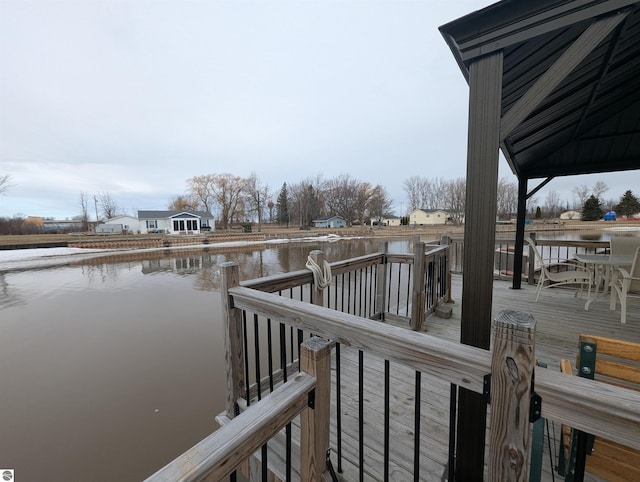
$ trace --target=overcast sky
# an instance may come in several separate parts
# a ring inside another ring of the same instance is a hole
[[[321,175],[327,179],[346,173],[359,180],[384,185],[393,200],[396,214],[407,205],[402,182],[410,176],[452,178],[465,176],[468,87],[437,27],[490,4],[491,0],[353,1],[266,1],[112,0],[106,1],[0,0],[0,175],[10,174],[13,186],[0,199],[0,216],[31,215],[64,218],[80,214],[80,193],[109,192],[123,210],[133,215],[139,209],[166,209],[171,198],[185,192],[185,180],[197,175],[226,172],[245,177],[253,172],[277,194],[282,185]],[[610,187],[604,198],[618,199],[626,189],[639,189],[640,172],[555,179],[537,195],[541,204],[551,188],[572,203],[572,187],[602,180]],[[502,158],[500,175],[516,180]]]

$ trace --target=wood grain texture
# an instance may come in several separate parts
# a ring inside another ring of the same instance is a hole
[[[535,335],[535,321],[530,314],[505,309],[494,320],[494,341],[492,362],[491,397],[489,480],[511,482],[528,480],[530,432],[529,415],[531,388],[535,359],[534,341]]]

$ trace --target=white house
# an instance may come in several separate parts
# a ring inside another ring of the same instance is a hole
[[[341,228],[346,227],[346,220],[340,216],[325,216],[312,221],[314,227],[319,228]]]
[[[199,234],[202,232],[209,232],[215,230],[215,225],[213,217],[210,213],[203,211],[138,211],[138,217],[124,216],[117,216],[106,221],[96,227],[96,233],[120,233],[124,232],[144,234],[153,233],[184,234]]]
[[[400,226],[401,224],[401,217],[391,216],[393,217],[386,217],[382,219],[382,221],[383,225],[388,226]]]
[[[560,214],[560,219],[565,220],[581,220],[582,216],[581,212],[579,211],[573,210],[569,210]]]
[[[414,209],[409,215],[409,225],[442,225],[447,223],[451,218],[449,213],[440,209]]]

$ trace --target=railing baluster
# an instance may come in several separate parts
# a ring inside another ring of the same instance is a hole
[[[389,455],[390,449],[389,445],[390,433],[390,361],[385,359],[384,384],[384,458],[384,481],[389,482]]]
[[[251,403],[250,390],[249,363],[248,354],[248,342],[247,325],[246,312],[244,309],[242,314],[243,324],[243,340],[244,350],[245,358],[244,356],[245,367],[246,401],[248,407]]]
[[[340,343],[336,343],[336,416],[337,447],[338,465],[338,472],[342,473],[342,420],[341,413],[342,415],[341,392],[341,366],[340,347]]]
[[[260,368],[260,353],[259,332],[258,315],[254,313],[254,338],[255,360],[255,371],[257,386],[257,392],[258,400],[262,399],[261,383]]]
[[[271,319],[269,318],[267,319],[268,353],[268,366],[270,386],[271,393],[274,389],[273,368],[273,347],[272,340]]]
[[[359,438],[358,436],[359,456],[359,480],[362,482],[364,478],[364,435],[363,431],[364,421],[364,411],[363,407],[364,403],[363,386],[363,351],[359,349],[358,379],[358,430]]]
[[[449,408],[450,412],[449,417],[449,440],[448,463],[448,481],[455,481],[455,458],[456,436],[457,401],[457,385],[451,383],[450,388],[450,404]]]
[[[420,433],[421,411],[421,372],[416,370],[415,377],[415,414],[414,437],[414,481],[419,482],[420,480]]]

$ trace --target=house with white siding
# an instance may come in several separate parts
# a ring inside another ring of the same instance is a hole
[[[451,221],[451,215],[446,211],[439,209],[414,209],[409,215],[409,225],[443,225]]]
[[[341,228],[346,227],[347,224],[345,219],[340,216],[326,216],[319,218],[312,221],[314,227],[319,228]]]
[[[143,234],[156,233],[179,234],[199,234],[202,232],[212,232],[215,228],[215,224],[213,216],[209,213],[204,211],[138,211],[138,217],[126,216],[117,216],[107,220],[96,227],[96,233],[132,233]]]

